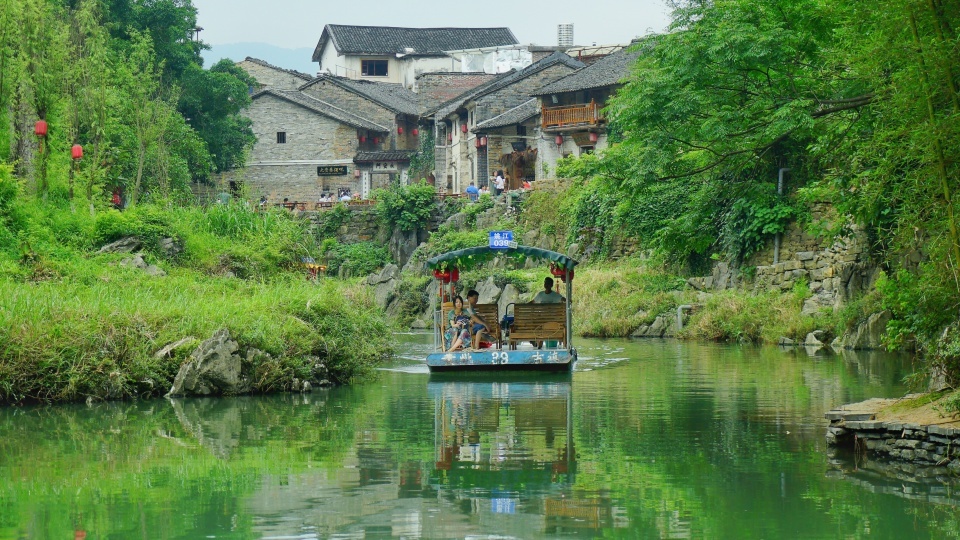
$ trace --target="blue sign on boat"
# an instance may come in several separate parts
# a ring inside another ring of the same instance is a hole
[[[507,249],[512,247],[516,247],[516,243],[513,240],[513,231],[489,231],[489,249]]]

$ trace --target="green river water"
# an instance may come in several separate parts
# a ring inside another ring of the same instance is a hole
[[[825,410],[870,397],[903,396],[902,378],[913,370],[908,358],[878,354],[811,356],[801,351],[657,341],[577,340],[581,358],[572,376],[457,379],[430,377],[421,361],[432,340],[427,335],[402,335],[398,359],[370,383],[301,395],[0,408],[0,539],[417,538],[956,538],[960,524],[956,483],[915,484],[874,474],[847,456],[831,456],[825,444]]]

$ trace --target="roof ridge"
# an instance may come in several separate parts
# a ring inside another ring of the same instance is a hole
[[[310,75],[297,70],[280,67],[258,58],[247,56],[243,61],[249,61],[263,66],[292,74],[300,78],[308,80],[314,78]]]
[[[369,130],[369,126],[373,126],[380,131],[389,132],[389,129],[375,122],[340,108],[327,102],[314,97],[297,90],[282,90],[270,88],[266,88],[252,95],[251,100],[265,94],[270,94],[275,96],[311,109],[318,113],[332,117],[337,120],[347,120],[352,122],[354,126]],[[309,101],[314,101],[336,112],[344,117],[336,119],[336,115],[318,108],[309,107]],[[299,100],[305,98],[308,104]]]

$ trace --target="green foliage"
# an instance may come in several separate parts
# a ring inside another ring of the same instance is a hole
[[[346,204],[334,204],[332,208],[319,214],[315,230],[315,234],[318,240],[322,241],[329,238],[335,238],[339,230],[342,226],[350,221],[352,214]]]
[[[766,183],[755,186],[749,194],[734,201],[724,219],[723,230],[724,252],[738,260],[743,260],[762,248],[766,241],[773,235],[783,232],[787,224],[796,216],[797,212],[789,202],[777,196],[773,184]]]
[[[402,231],[411,231],[425,227],[432,217],[437,208],[434,188],[424,181],[406,186],[394,185],[387,189],[376,190],[374,196],[377,200],[376,210],[383,222],[392,228],[397,228]]]
[[[349,277],[364,276],[375,272],[392,261],[388,248],[376,242],[362,242],[351,244],[341,244],[335,241],[324,242],[325,256],[327,263],[327,273]]]
[[[493,197],[489,194],[482,194],[475,203],[465,204],[462,211],[467,217],[466,224],[472,226],[476,224],[476,220],[479,215],[494,207],[494,202]]]
[[[432,130],[428,129],[421,129],[418,142],[418,147],[417,152],[410,157],[410,177],[413,178],[425,179],[427,175],[431,173],[435,166],[435,139]]]
[[[471,247],[484,246],[489,244],[489,236],[488,232],[483,230],[455,231],[445,227],[441,227],[438,231],[431,236],[428,248],[427,258],[435,255],[467,248]]]

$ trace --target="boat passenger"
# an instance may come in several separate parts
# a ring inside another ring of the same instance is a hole
[[[553,289],[554,281],[551,277],[546,277],[544,280],[544,290],[537,293],[531,303],[560,303],[564,302],[564,297],[557,292],[552,290]]]
[[[470,343],[470,323],[471,319],[470,312],[464,309],[464,305],[463,298],[458,295],[454,298],[454,308],[448,313],[447,320],[447,328],[444,334],[445,344],[449,344],[445,352],[455,351],[459,349],[466,343]]]
[[[478,291],[474,290],[470,290],[467,294],[467,299],[469,306],[464,309],[469,311],[471,317],[473,338],[472,345],[474,349],[479,349],[481,340],[484,335],[488,336],[488,341],[492,341],[486,321],[477,313],[476,308],[479,297]]]

